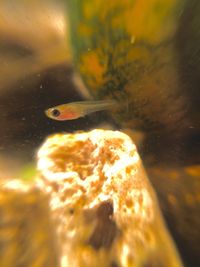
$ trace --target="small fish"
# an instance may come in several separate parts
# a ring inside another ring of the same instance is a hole
[[[66,120],[72,120],[77,119],[86,115],[93,112],[109,109],[113,107],[117,104],[117,102],[113,100],[101,100],[97,101],[86,101],[74,102],[60,105],[50,108],[45,111],[45,113],[48,117],[52,119],[61,121]]]

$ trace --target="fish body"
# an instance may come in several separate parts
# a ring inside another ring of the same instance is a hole
[[[72,120],[77,119],[93,112],[104,110],[112,108],[117,104],[114,100],[100,100],[98,101],[86,101],[74,102],[60,105],[50,108],[45,111],[45,113],[48,117],[52,119],[61,121],[68,120]]]

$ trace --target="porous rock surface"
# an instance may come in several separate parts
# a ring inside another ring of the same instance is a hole
[[[123,267],[129,266],[138,267],[178,267],[183,265],[161,215],[155,194],[148,180],[136,147],[128,136],[118,131],[113,131],[96,129],[89,132],[79,132],[72,134],[58,134],[48,137],[38,153],[38,168],[40,175],[37,183],[39,188],[50,196],[50,206],[53,220],[56,225],[58,242],[61,258],[60,263],[62,267],[96,266]]]

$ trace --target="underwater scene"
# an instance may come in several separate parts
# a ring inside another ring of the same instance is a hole
[[[200,2],[196,0],[85,0],[0,0],[0,199],[0,267],[200,267],[200,262],[200,15]]]

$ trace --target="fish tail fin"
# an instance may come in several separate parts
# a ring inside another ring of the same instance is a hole
[[[101,100],[99,101],[94,101],[92,102],[91,100],[91,104],[88,104],[87,108],[84,112],[85,115],[87,115],[87,114],[95,112],[104,110],[111,109],[117,106],[117,101],[113,100]]]

